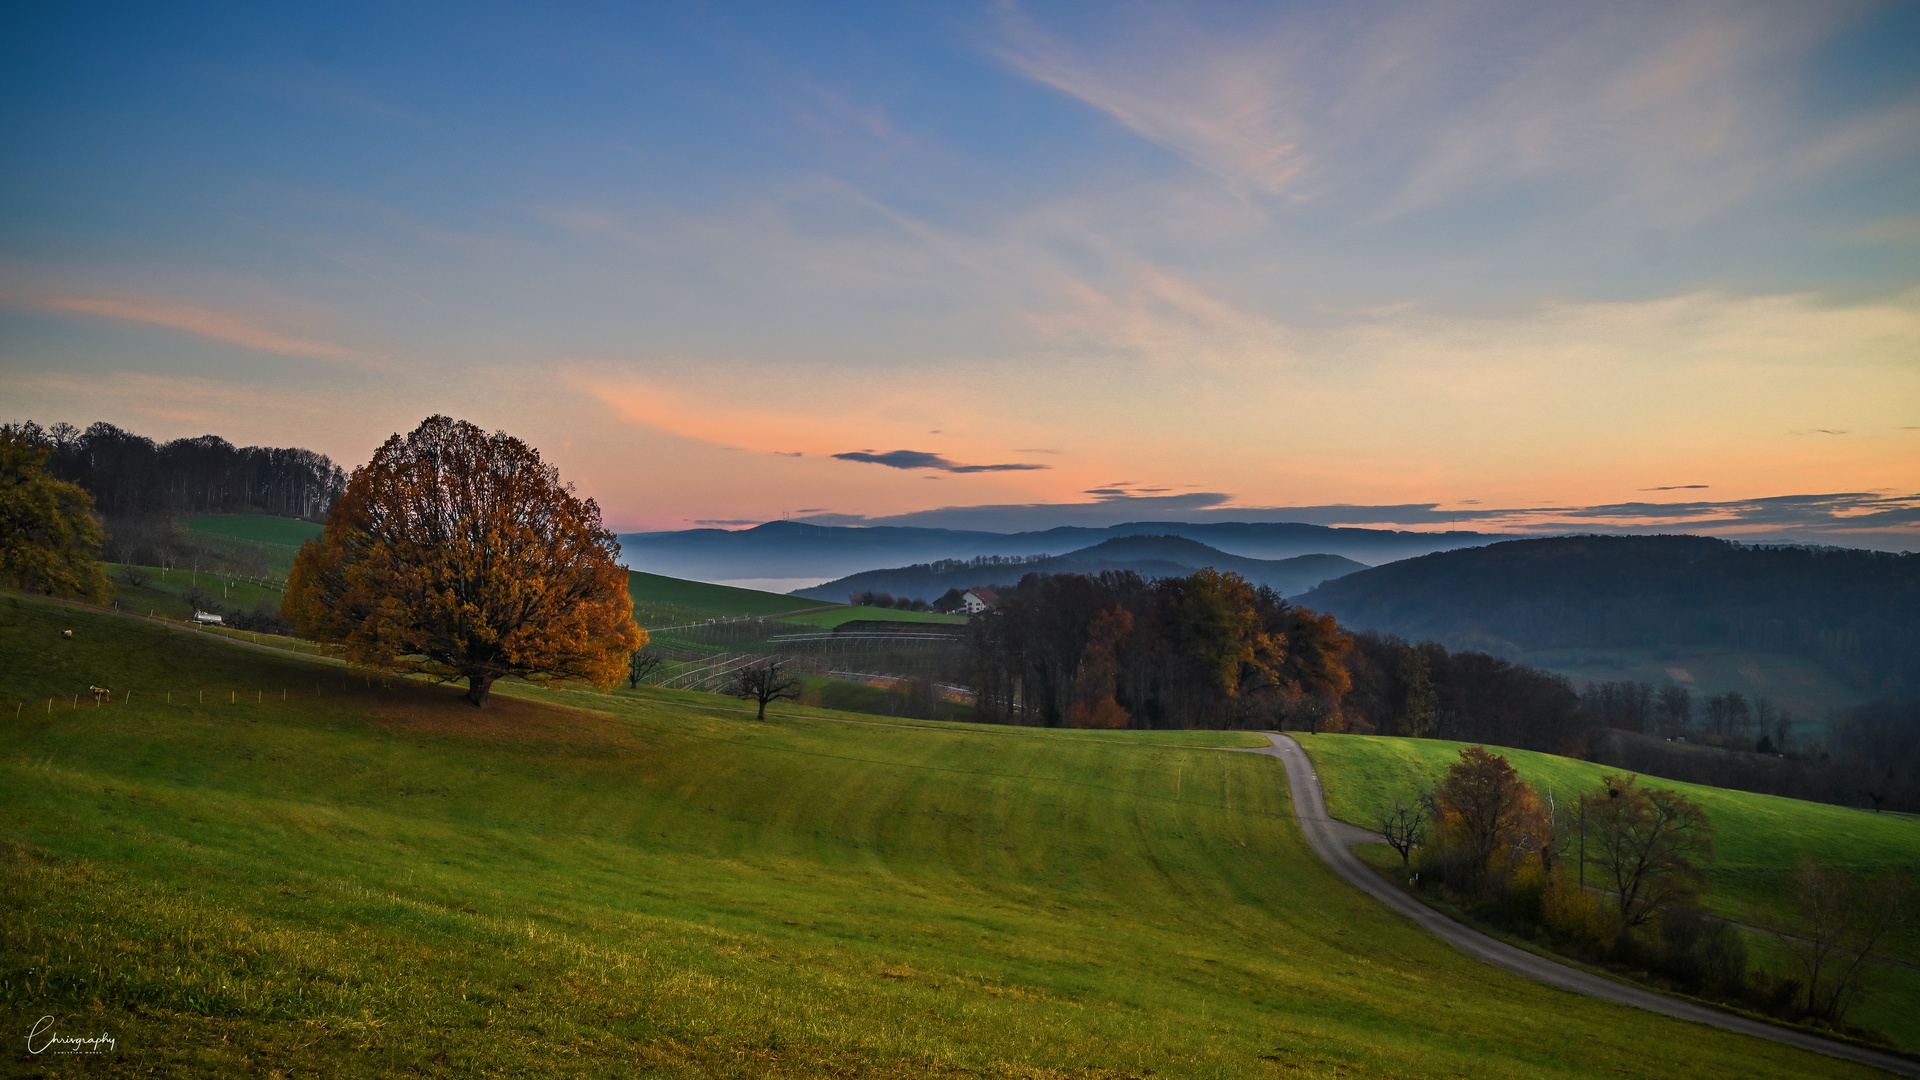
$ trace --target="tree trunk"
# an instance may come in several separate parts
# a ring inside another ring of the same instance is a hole
[[[471,674],[467,677],[469,681],[469,691],[465,696],[465,700],[477,707],[484,707],[488,698],[491,686],[494,681],[494,677],[489,675]]]
[[[767,699],[763,698],[758,699],[758,720],[763,722],[765,718],[765,711],[767,704]]]

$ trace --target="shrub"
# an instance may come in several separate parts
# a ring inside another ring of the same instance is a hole
[[[1603,950],[1617,939],[1619,921],[1601,897],[1593,891],[1556,881],[1543,897],[1542,922],[1556,938],[1589,950]]]

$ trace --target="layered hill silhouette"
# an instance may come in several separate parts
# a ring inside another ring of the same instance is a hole
[[[1137,522],[1102,528],[1064,527],[1018,534],[933,528],[833,526],[779,520],[739,531],[711,528],[620,535],[624,561],[636,570],[707,581],[763,577],[843,576],[882,567],[987,556],[1021,557],[1077,551],[1112,539],[1135,536],[1178,536],[1248,559],[1281,560],[1307,555],[1331,554],[1371,565],[1447,549],[1496,542],[1499,535],[1460,531],[1427,533],[1286,523],[1219,523]]]
[[[1512,655],[1545,650],[1622,647],[1680,652],[1716,648],[1805,657],[1868,698],[1920,697],[1920,555],[1826,548],[1750,546],[1700,536],[1582,536],[1512,541],[1422,556],[1357,572],[1319,586],[1300,598],[1301,604],[1333,613],[1343,625]]]
[[[884,592],[900,597],[933,601],[951,589],[1012,585],[1028,573],[1058,574],[1063,573],[1095,574],[1106,571],[1132,571],[1147,579],[1184,576],[1205,567],[1234,572],[1257,585],[1265,585],[1285,595],[1298,594],[1328,580],[1366,568],[1364,564],[1341,556],[1317,553],[1279,560],[1263,560],[1231,555],[1197,541],[1174,535],[1122,536],[1064,555],[1010,562],[983,560],[952,560],[861,572],[791,594],[842,603],[855,592]]]

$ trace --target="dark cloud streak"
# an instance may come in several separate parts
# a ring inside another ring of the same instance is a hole
[[[907,450],[897,450],[884,453],[865,451],[840,453],[832,455],[834,459],[875,464],[904,470],[919,469],[932,469],[950,473],[965,474],[992,472],[1038,470],[1051,468],[1040,464],[1018,463],[975,465],[957,464],[935,453]]]

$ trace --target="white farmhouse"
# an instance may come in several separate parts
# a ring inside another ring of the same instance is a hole
[[[998,607],[1002,601],[992,589],[983,587],[964,592],[960,598],[962,611],[970,616]]]

